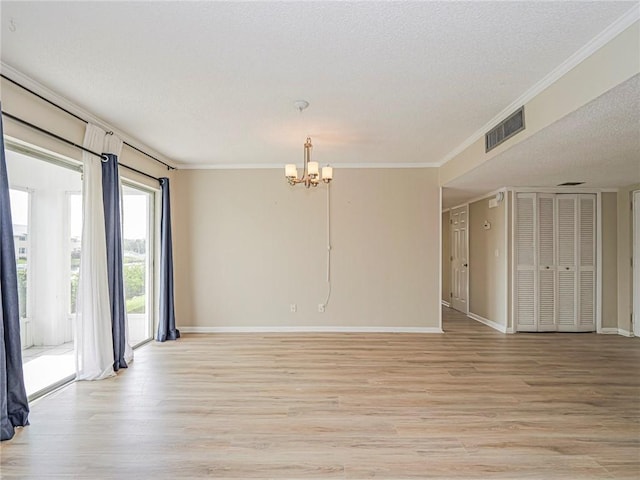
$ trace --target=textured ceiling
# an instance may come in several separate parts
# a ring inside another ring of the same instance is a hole
[[[518,143],[500,155],[486,162],[476,169],[449,183],[443,193],[443,207],[447,208],[463,203],[471,198],[505,186],[538,187],[553,187],[568,181],[586,182],[580,187],[615,187],[640,183],[640,80],[640,74],[630,79],[524,141]]]
[[[302,145],[307,134],[314,137],[314,160],[335,164],[397,164],[438,162],[494,116],[626,12],[638,2],[607,1],[491,2],[14,2],[2,1],[2,61],[98,116],[176,162],[195,165],[281,164],[302,161]],[[294,99],[307,99],[311,105],[302,115],[293,108]]]

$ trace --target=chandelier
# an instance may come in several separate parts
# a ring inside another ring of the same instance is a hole
[[[298,177],[298,171],[295,164],[287,164],[285,167],[285,176],[289,184],[293,186],[297,184],[303,184],[308,188],[312,186],[316,188],[321,181],[328,184],[333,179],[333,169],[328,165],[322,168],[322,177],[320,175],[318,162],[311,162],[311,151],[313,147],[311,142],[311,138],[307,137],[304,147],[304,162],[302,176]],[[306,100],[299,100],[293,103],[300,113],[310,105]]]
[[[295,164],[287,164],[285,167],[285,175],[290,185],[303,184],[308,188],[311,186],[316,187],[321,180],[325,183],[329,183],[333,177],[333,170],[331,166],[326,166],[322,168],[322,176],[320,176],[318,162],[310,161],[311,151],[312,147],[311,138],[307,137],[304,147],[304,164],[301,178],[298,175],[298,171]]]

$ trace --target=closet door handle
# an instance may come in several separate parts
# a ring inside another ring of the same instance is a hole
[[[468,267],[468,264],[466,263],[462,265],[465,267]]]

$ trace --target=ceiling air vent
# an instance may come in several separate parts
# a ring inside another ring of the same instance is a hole
[[[559,186],[576,186],[584,184],[586,182],[573,181],[569,181],[571,182],[566,182],[556,185]]]
[[[498,125],[488,132],[485,136],[486,153],[488,152],[525,128],[524,119],[524,106],[523,106],[508,117]]]

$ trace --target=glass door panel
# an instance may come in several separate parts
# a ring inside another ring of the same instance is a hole
[[[153,295],[152,280],[152,261],[153,257],[152,244],[153,197],[155,193],[127,184],[123,184],[123,265],[126,307],[129,327],[129,343],[134,347],[152,338],[153,319],[152,304]]]

